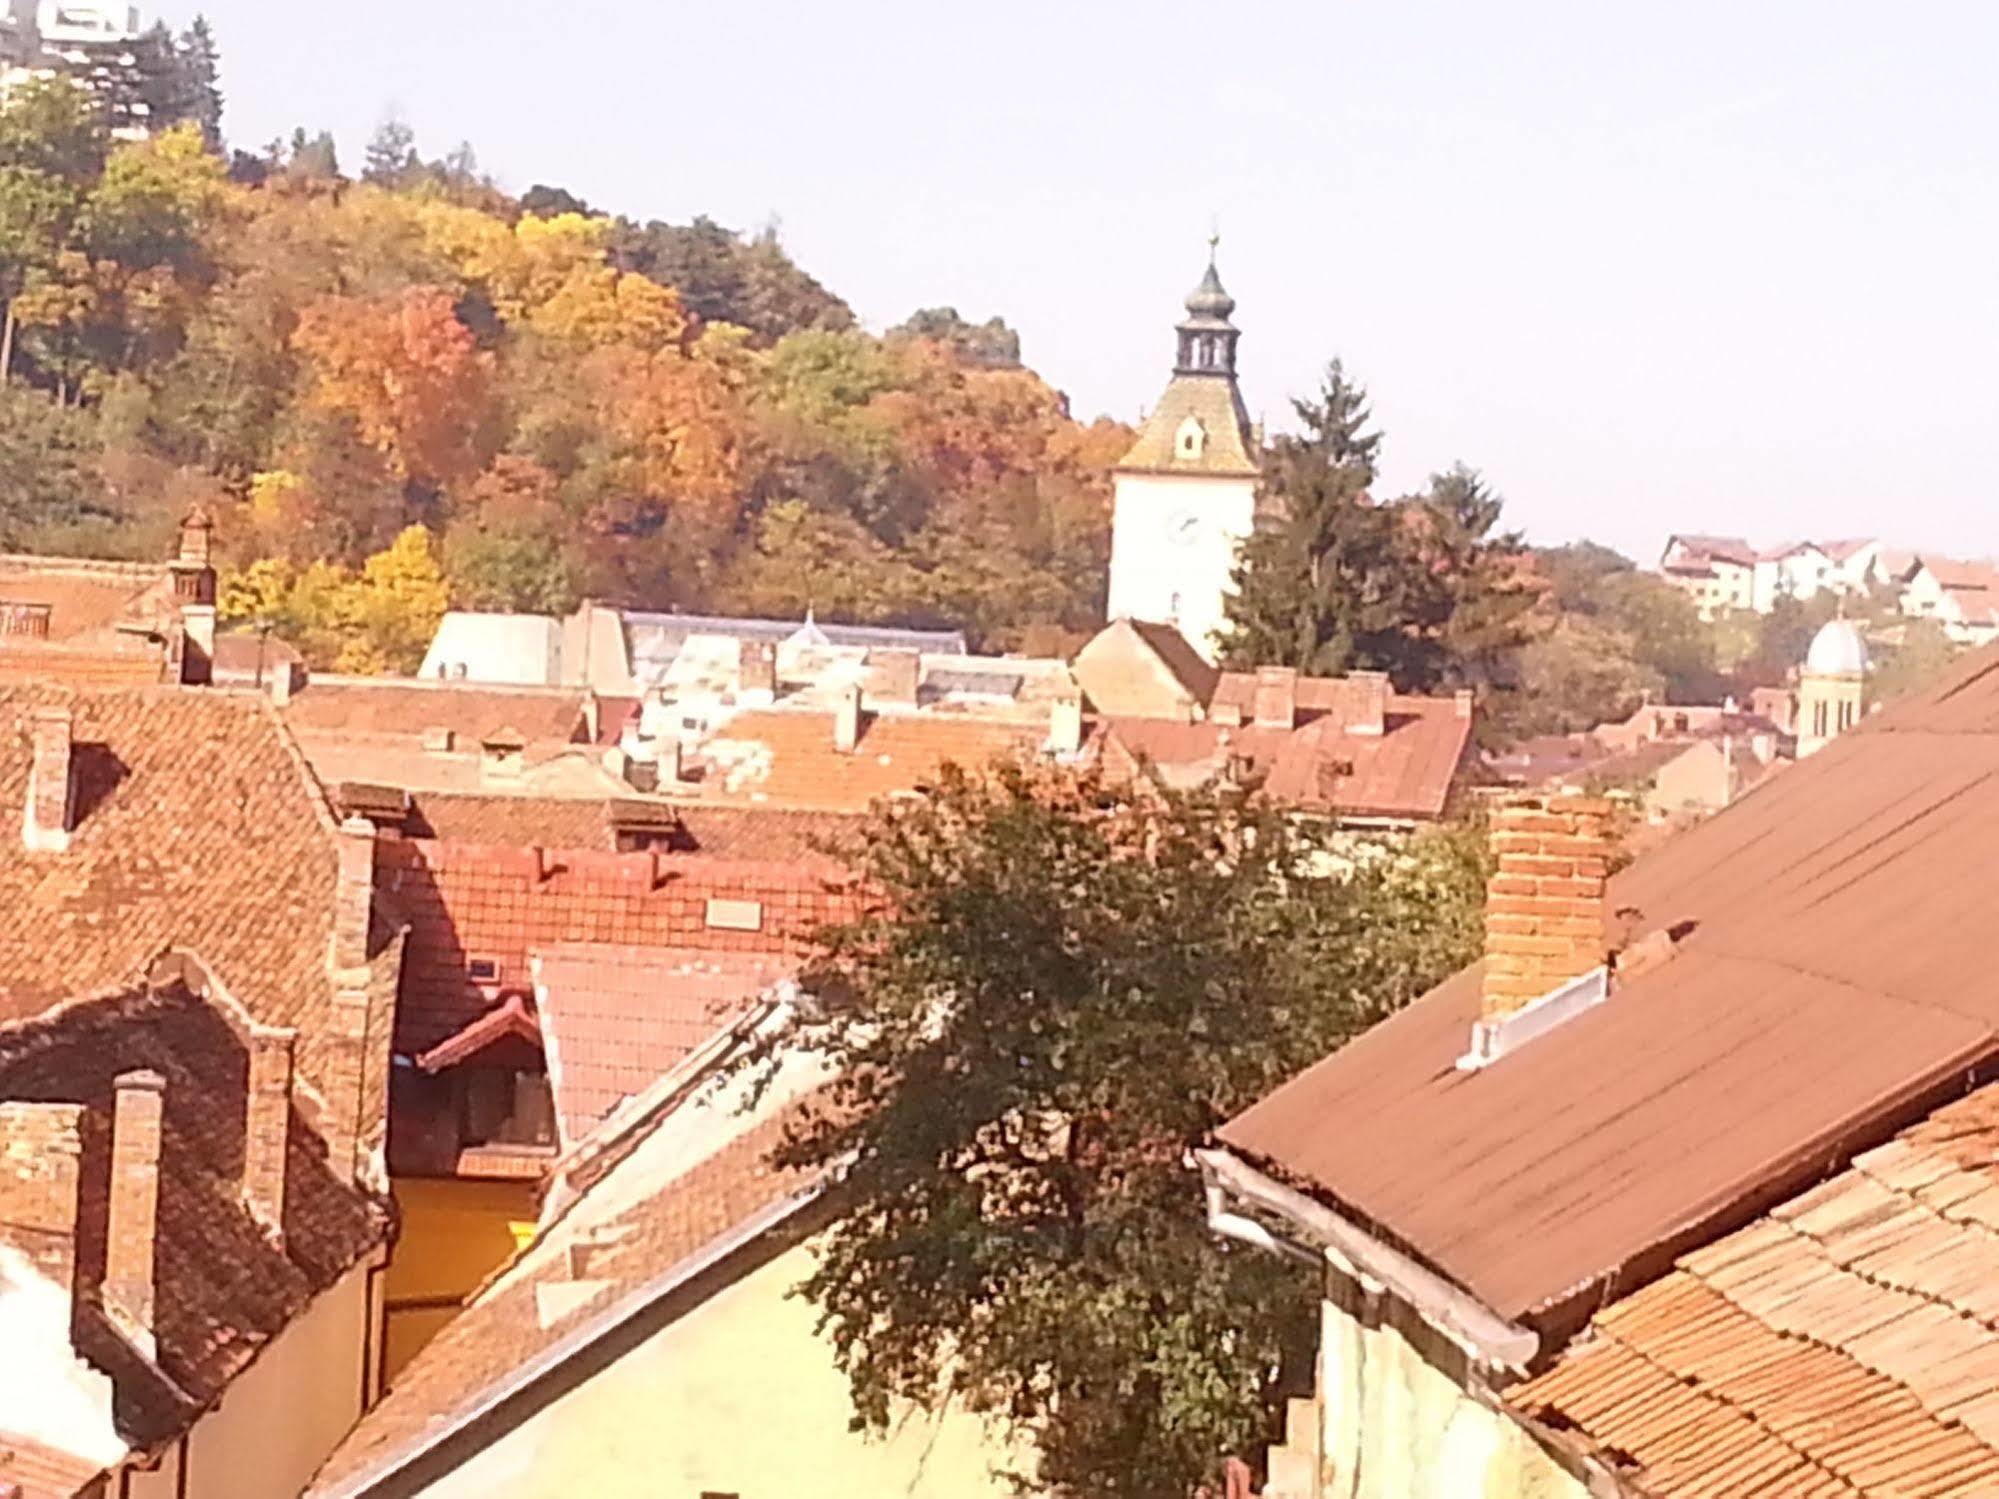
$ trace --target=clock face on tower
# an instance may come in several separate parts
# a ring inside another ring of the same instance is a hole
[[[1199,515],[1191,511],[1178,511],[1169,516],[1167,524],[1167,538],[1176,545],[1185,546],[1193,544],[1198,538],[1201,528]]]

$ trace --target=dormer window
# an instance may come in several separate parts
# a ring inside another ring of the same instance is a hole
[[[1176,434],[1175,451],[1178,457],[1186,459],[1199,459],[1206,448],[1206,431],[1196,417],[1188,416],[1180,426]]]

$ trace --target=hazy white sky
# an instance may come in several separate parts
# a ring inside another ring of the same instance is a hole
[[[1275,422],[1335,354],[1371,388],[1392,493],[1459,458],[1483,469],[1535,540],[1591,535],[1651,559],[1669,529],[1744,532],[1759,540],[1868,533],[1977,555],[1999,550],[1999,147],[1999,4],[1963,2],[1489,3],[903,3],[462,3],[458,0],[346,0],[330,6],[203,0],[223,50],[231,140],[252,146],[299,124],[336,131],[347,165],[392,110],[411,122],[428,156],[468,139],[504,186],[551,182],[630,217],[780,223],[792,253],[877,328],[936,303],[1017,326],[1029,361],[1088,414],[1136,415],[1164,383],[1179,300],[1199,276],[1211,214],[1221,218],[1223,277],[1238,300],[1246,396]]]

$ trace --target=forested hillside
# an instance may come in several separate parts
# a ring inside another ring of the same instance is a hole
[[[192,121],[137,144],[111,141],[88,95],[58,80],[18,92],[0,112],[0,367],[0,548],[159,556],[176,517],[198,500],[214,510],[229,575],[225,606],[278,622],[319,658],[359,668],[409,664],[445,598],[467,608],[564,610],[584,595],[655,606],[953,622],[989,646],[1058,647],[1098,621],[1108,538],[1108,470],[1129,438],[1121,426],[1072,422],[1058,393],[1018,362],[1018,342],[1001,322],[974,327],[937,308],[880,338],[857,330],[848,306],[792,263],[773,234],[744,238],[707,222],[641,225],[599,214],[556,188],[509,197],[481,177],[468,151],[425,164],[400,126],[378,135],[358,181],[346,179],[324,135],[225,158]]]

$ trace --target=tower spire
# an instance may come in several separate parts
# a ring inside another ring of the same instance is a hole
[[[1210,255],[1204,276],[1184,302],[1186,317],[1177,325],[1178,343],[1176,374],[1234,377],[1236,345],[1241,333],[1230,320],[1236,304],[1220,282],[1216,259],[1220,235],[1217,228],[1208,237]]]

